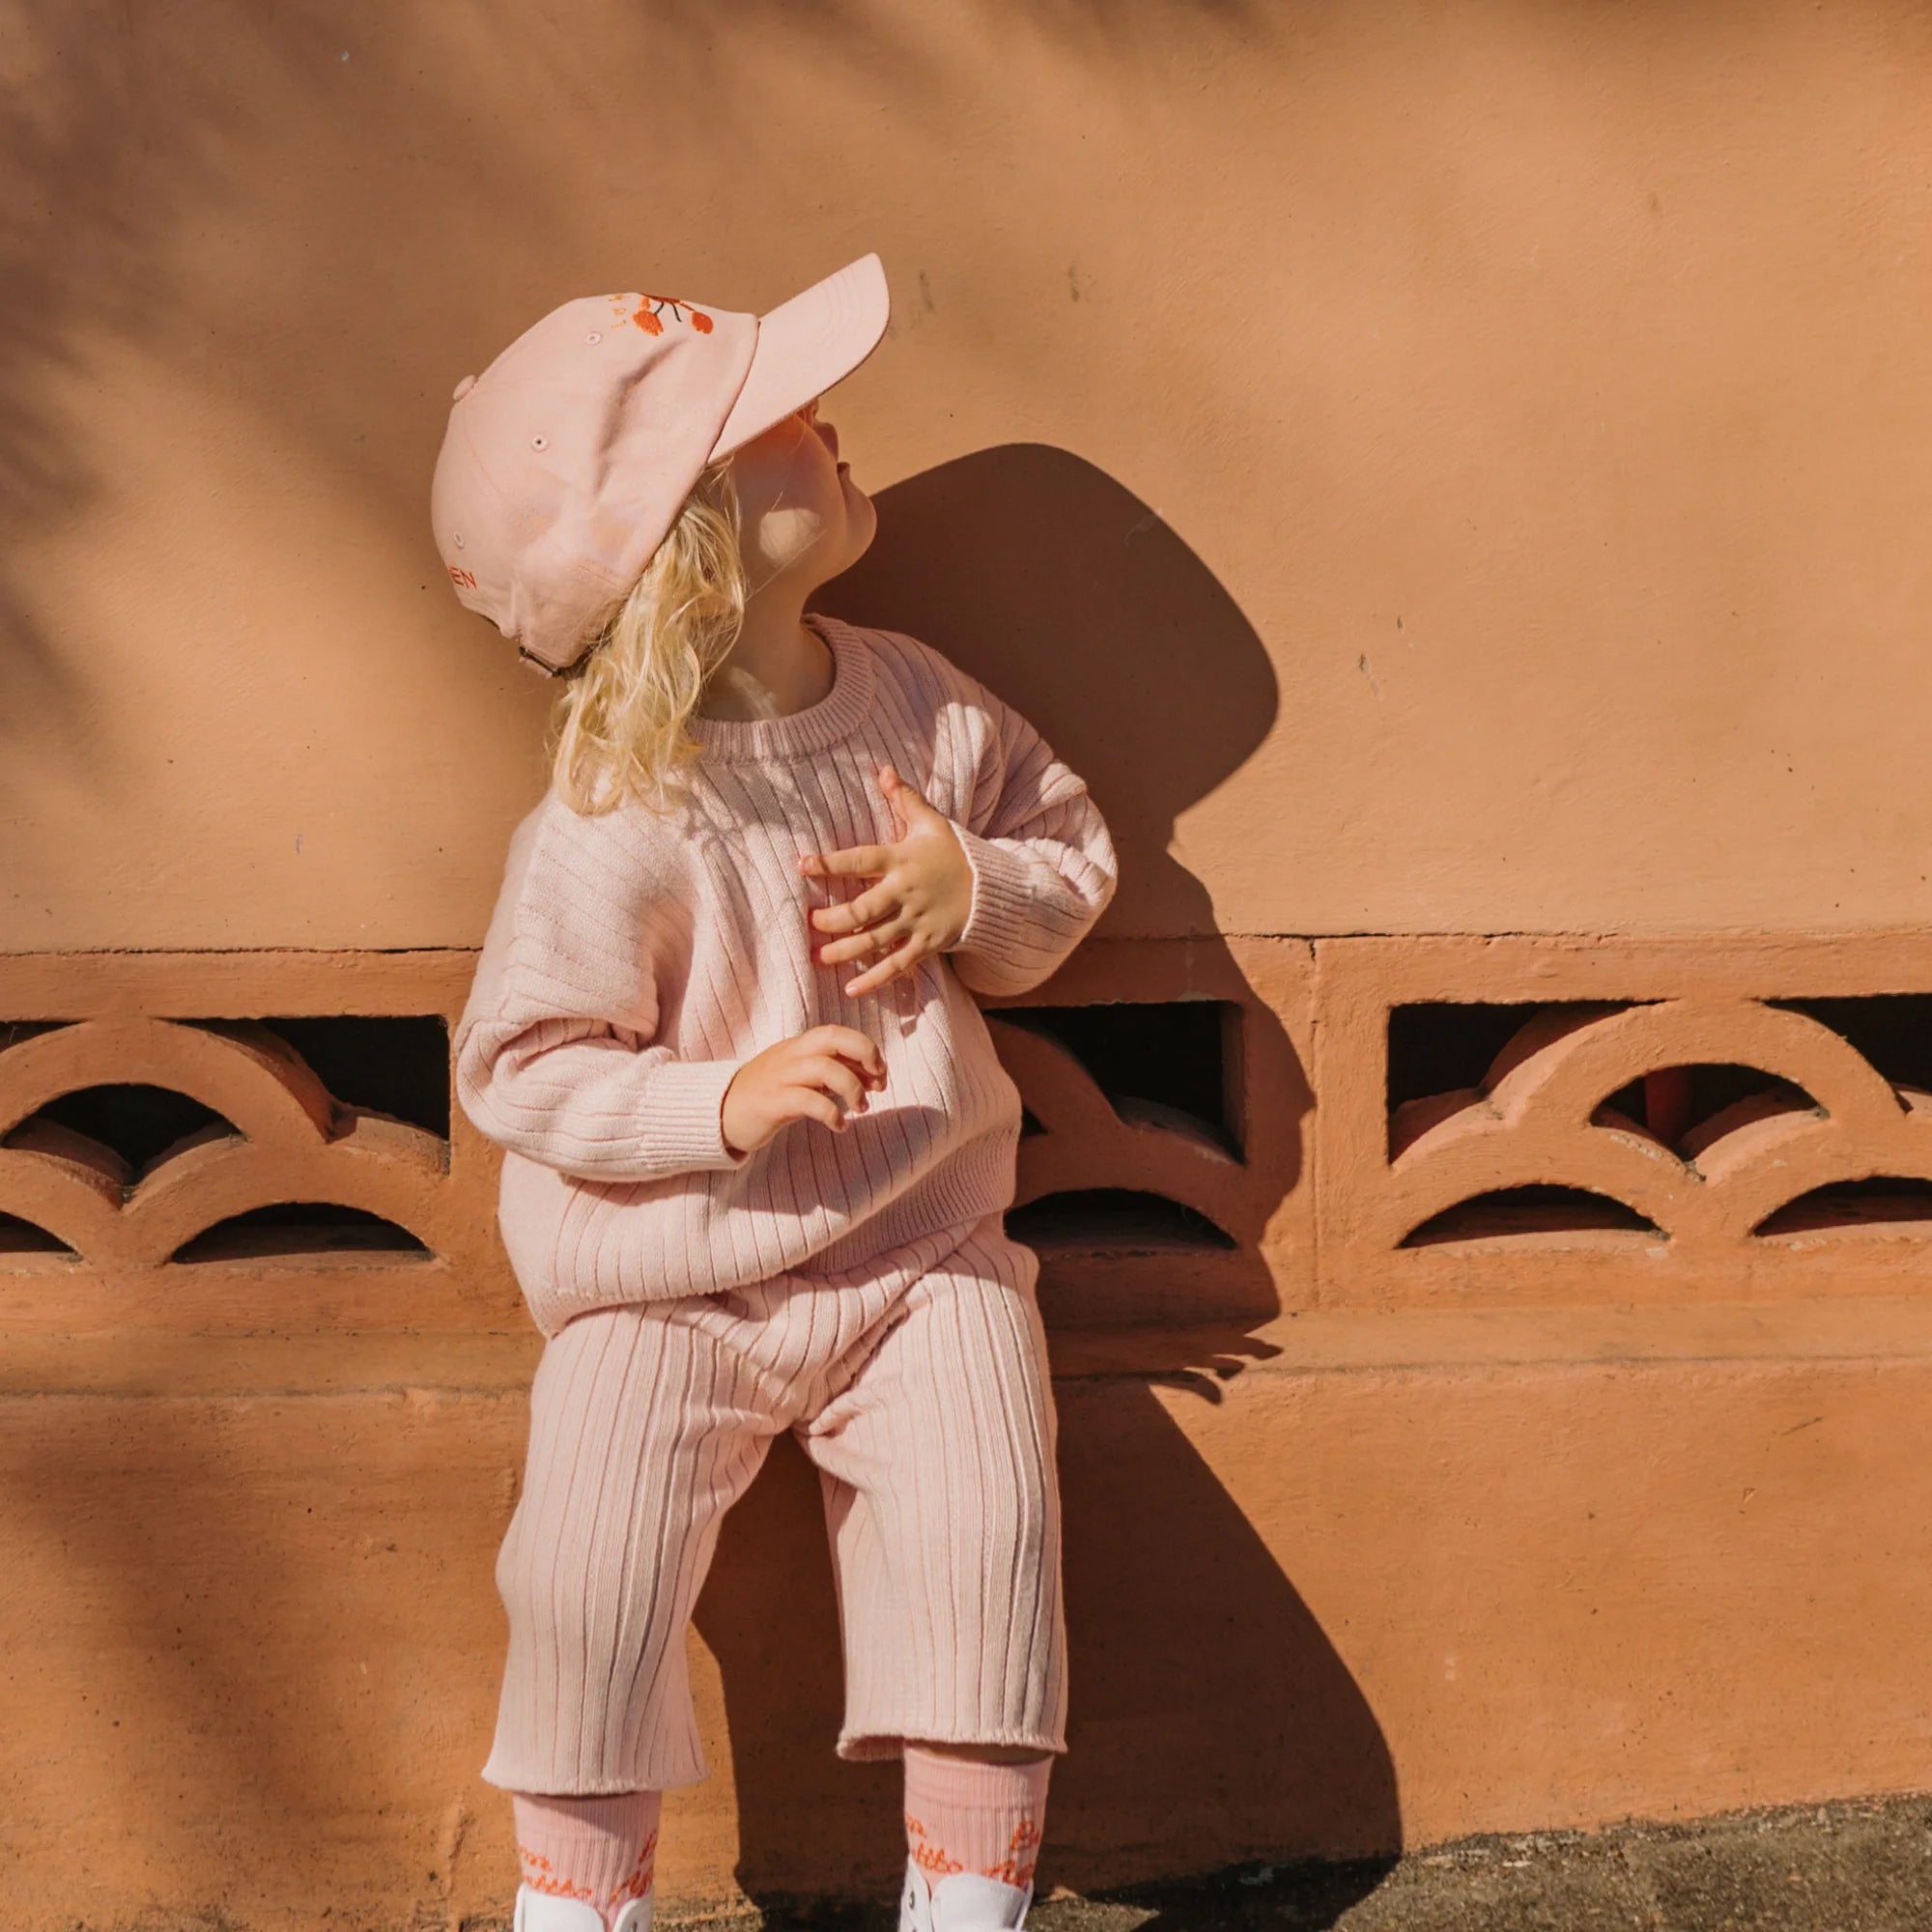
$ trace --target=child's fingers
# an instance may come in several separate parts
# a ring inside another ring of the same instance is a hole
[[[904,918],[872,926],[845,938],[829,942],[819,947],[814,955],[820,964],[838,964],[850,959],[866,957],[898,942],[914,929],[912,923]]]
[[[808,1118],[815,1120],[835,1130],[842,1130],[845,1123],[843,1111],[834,1099],[813,1087],[802,1086],[795,1090],[795,1118]]]
[[[916,934],[894,952],[845,986],[844,990],[849,995],[861,994],[883,984],[906,971],[923,954]]]
[[[812,908],[810,914],[810,923],[821,932],[849,932],[857,926],[870,924],[899,909],[902,895],[895,885],[883,884],[867,890],[855,897],[828,906]]]
[[[816,1093],[837,1110],[836,1118],[842,1120],[846,1112],[864,1112],[867,1102],[866,1083],[847,1063],[832,1055],[821,1055],[807,1061],[793,1076],[804,1093]]]
[[[798,1037],[822,1051],[828,1050],[857,1064],[882,1082],[885,1074],[883,1053],[875,1041],[859,1029],[836,1023],[825,1023]]]
[[[918,788],[903,779],[898,779],[888,790],[895,809],[909,825],[927,815],[939,819],[945,817]]]
[[[878,844],[864,844],[824,852],[802,853],[798,862],[801,871],[812,876],[875,876],[883,873],[892,862],[888,847]]]

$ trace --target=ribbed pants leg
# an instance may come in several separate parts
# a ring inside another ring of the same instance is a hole
[[[525,1482],[497,1558],[495,1577],[510,1625],[495,1743],[480,1776],[499,1788],[526,1793],[575,1795],[676,1787],[706,1776],[687,1675],[686,1629],[726,1509],[745,1492],[786,1416],[775,1414],[768,1382],[693,1315],[700,1305],[674,1301],[610,1308],[576,1317],[549,1340],[532,1382]]]
[[[850,1383],[797,1432],[824,1476],[828,1518],[838,1577],[846,1681],[846,1714],[838,1747],[844,1758],[895,1756],[904,1739],[1065,1748],[1065,1665],[1054,1412],[1043,1332],[1033,1292],[1037,1258],[989,1224],[906,1291],[903,1314],[866,1357]]]

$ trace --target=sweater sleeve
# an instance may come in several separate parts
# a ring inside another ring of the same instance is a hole
[[[634,830],[578,816],[548,799],[513,834],[505,877],[452,1044],[456,1097],[476,1128],[499,1146],[574,1177],[599,1181],[650,1180],[696,1170],[739,1168],[752,1158],[724,1143],[721,1117],[724,1093],[745,1057],[685,1058],[658,1039],[660,974],[675,952],[681,913],[668,894],[652,890],[653,868]]]
[[[976,992],[999,996],[1024,993],[1049,979],[1102,914],[1118,884],[1118,863],[1108,828],[1084,781],[1060,760],[1031,723],[983,685],[953,667],[963,685],[970,741],[976,745],[972,804],[964,821],[949,818],[973,870],[973,899],[967,926],[949,954],[962,982]]]

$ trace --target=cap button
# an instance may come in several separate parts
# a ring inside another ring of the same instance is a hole
[[[464,376],[455,387],[452,398],[453,401],[461,401],[474,385],[477,380],[474,374]]]

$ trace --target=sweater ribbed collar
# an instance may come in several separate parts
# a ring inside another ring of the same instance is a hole
[[[802,620],[818,632],[835,655],[835,680],[824,698],[790,714],[755,720],[720,720],[695,714],[687,720],[687,729],[701,744],[705,759],[756,760],[781,759],[821,750],[850,733],[869,711],[875,687],[871,648],[850,625],[822,613],[806,612]]]

